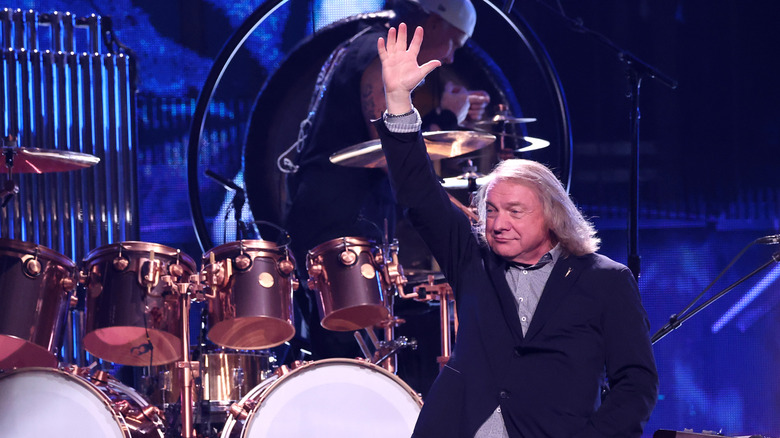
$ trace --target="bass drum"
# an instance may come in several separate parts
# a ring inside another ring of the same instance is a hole
[[[220,438],[263,438],[267,437],[306,438],[351,437],[364,436],[393,438],[410,436],[422,406],[422,400],[412,389],[396,376],[376,365],[351,359],[328,359],[306,364],[281,377],[273,376],[253,390],[232,409]]]
[[[0,428],[3,436],[22,438],[56,437],[61,438],[140,438],[145,437],[164,438],[163,423],[156,408],[150,405],[132,389],[118,382],[106,374],[100,378],[78,376],[58,369],[42,368],[24,368],[0,376]]]

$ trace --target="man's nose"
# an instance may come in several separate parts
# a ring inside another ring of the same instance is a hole
[[[504,231],[508,229],[509,222],[507,219],[505,214],[498,212],[494,218],[493,227],[494,231]]]

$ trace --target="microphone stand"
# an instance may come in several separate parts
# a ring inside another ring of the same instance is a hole
[[[654,344],[661,339],[679,327],[683,323],[739,285],[774,263],[780,262],[780,250],[771,256],[771,259],[748,274],[741,278],[688,313],[681,317],[676,314],[671,316],[669,322],[654,334],[651,338],[651,343]],[[690,308],[692,303],[685,307]]]
[[[629,92],[628,96],[631,100],[630,120],[631,146],[630,199],[628,225],[628,256],[627,265],[638,281],[640,270],[640,257],[637,252],[638,232],[638,165],[640,129],[640,113],[639,102],[641,82],[645,78],[655,79],[671,89],[677,88],[677,81],[663,74],[657,69],[620,47],[604,35],[585,27],[581,18],[573,19],[565,15],[562,10],[555,9],[541,0],[535,1],[549,10],[575,32],[589,35],[616,52],[619,60],[625,65],[627,78],[629,85]]]
[[[243,240],[248,231],[246,225],[242,219],[242,211],[246,201],[246,197],[244,189],[229,179],[222,176],[210,170],[205,170],[205,175],[211,178],[223,186],[226,190],[233,190],[235,194],[231,202],[234,210],[234,219],[236,223],[236,240],[240,241]],[[227,220],[227,214],[224,219]]]
[[[236,241],[242,241],[247,233],[246,225],[242,219],[242,210],[244,206],[246,199],[243,189],[235,190],[235,194],[232,200],[232,204],[234,209],[234,217],[236,224]]]

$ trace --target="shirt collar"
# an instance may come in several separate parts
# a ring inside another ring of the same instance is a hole
[[[507,261],[507,265],[506,268],[507,270],[513,267],[518,269],[529,270],[533,270],[541,268],[550,263],[554,263],[558,259],[560,255],[562,250],[560,244],[556,244],[550,251],[546,253],[541,257],[537,263],[531,265],[517,262]]]

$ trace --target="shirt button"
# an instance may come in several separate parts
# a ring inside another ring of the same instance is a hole
[[[522,271],[524,275],[527,275],[528,273],[528,271],[526,270],[524,270]]]
[[[508,399],[510,396],[509,392],[504,390],[503,390],[499,392],[499,398],[504,399]]]
[[[526,317],[521,317],[521,321],[525,322],[527,319]]]
[[[523,297],[519,297],[519,301],[522,302],[524,301],[524,298]]]

